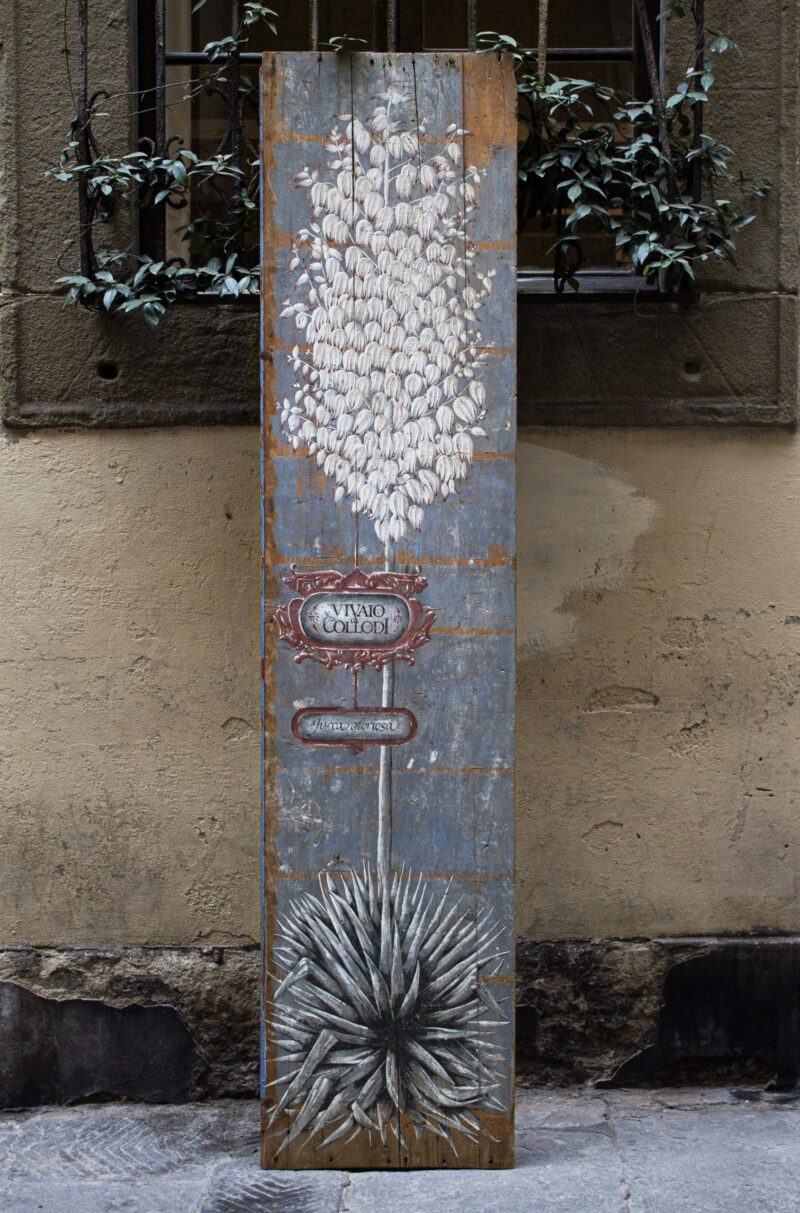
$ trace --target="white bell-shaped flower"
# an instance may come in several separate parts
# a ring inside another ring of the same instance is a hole
[[[424,523],[424,508],[451,495],[469,471],[475,438],[485,437],[486,392],[480,378],[485,358],[475,316],[492,288],[492,275],[475,272],[475,247],[469,242],[468,219],[476,204],[479,176],[471,165],[461,174],[462,131],[451,123],[440,151],[431,154],[429,138],[422,142],[424,123],[415,128],[413,103],[396,89],[388,89],[367,122],[341,115],[326,147],[330,158],[327,169],[301,170],[294,182],[309,192],[313,220],[298,232],[288,265],[296,294],[284,301],[281,315],[302,337],[288,356],[295,378],[295,398],[279,404],[281,428],[295,450],[303,445],[334,484],[337,504],[349,499],[352,512],[370,517],[381,540],[397,542]]]

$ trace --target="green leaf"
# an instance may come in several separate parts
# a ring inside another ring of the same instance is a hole
[[[695,141],[692,104],[706,105],[714,79],[714,55],[734,45],[716,32],[701,68],[692,64],[668,101],[667,126],[678,191],[669,191],[667,165],[651,100],[630,98],[591,81],[549,74],[540,82],[536,54],[506,34],[485,30],[477,36],[481,51],[501,51],[513,55],[525,146],[517,167],[523,208],[542,229],[556,234],[557,289],[579,284],[574,267],[590,264],[592,250],[582,224],[591,219],[591,230],[608,232],[623,255],[650,276],[662,269],[673,281],[684,280],[693,262],[715,257],[732,261],[736,237],[755,217],[722,196],[736,185],[738,192],[764,197],[770,182],[756,184],[730,170],[732,151],[705,132]],[[189,265],[159,262],[120,250],[99,254],[97,271],[93,276],[72,275],[60,280],[72,300],[125,313],[138,311],[154,324],[176,299],[213,288],[223,295],[239,297],[258,291],[258,272],[247,268],[252,249],[232,251],[232,222],[257,213],[252,164],[234,165],[229,154],[204,157],[188,148],[166,157],[142,151],[95,158],[90,164],[80,164],[75,121],[56,168],[47,175],[65,185],[84,180],[106,219],[111,210],[145,200],[144,206],[186,205],[190,185],[193,205],[191,221],[178,228]],[[263,20],[272,30],[275,12],[266,5],[244,0],[242,26]],[[207,43],[208,58],[226,60],[246,40],[236,35]],[[242,184],[236,191],[235,211],[215,210],[209,201],[234,181]],[[346,34],[338,34],[327,44],[336,51],[353,49],[364,43]],[[205,68],[199,84],[223,85],[224,70]],[[690,196],[689,183],[700,170],[704,197],[699,203]],[[689,0],[670,0],[667,12],[690,11]],[[198,0],[192,11],[204,8],[207,0]]]

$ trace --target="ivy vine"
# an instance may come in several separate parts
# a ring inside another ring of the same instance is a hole
[[[522,48],[509,36],[486,31],[477,37],[484,52],[504,51],[514,56],[520,120],[526,132],[519,154],[519,227],[533,222],[553,232],[554,285],[557,292],[580,289],[579,272],[589,260],[584,247],[588,236],[610,235],[621,258],[647,282],[656,282],[665,293],[683,289],[695,279],[695,266],[717,259],[736,265],[736,235],[757,216],[734,202],[732,195],[765,197],[772,185],[769,177],[758,183],[732,171],[733,150],[707,133],[703,118],[715,81],[719,56],[739,49],[728,36],[703,28],[701,0],[675,0],[668,6],[667,17],[695,16],[697,34],[696,55],[673,94],[665,98],[654,55],[647,60],[652,99],[637,101],[599,83],[549,74],[535,52]],[[645,5],[637,0],[643,44],[653,46]]]
[[[695,57],[673,95],[664,98],[652,51],[648,59],[651,98],[640,102],[596,82],[548,74],[545,59],[504,34],[485,32],[477,36],[481,51],[511,53],[515,64],[519,117],[526,133],[519,154],[519,225],[535,223],[553,234],[553,279],[556,292],[580,288],[580,272],[589,262],[585,241],[600,232],[612,238],[621,260],[665,291],[681,290],[695,278],[695,266],[716,258],[735,264],[736,236],[756,217],[729,196],[765,195],[770,180],[755,184],[732,172],[733,151],[707,133],[703,120],[720,55],[737,49],[729,38],[710,30],[708,40],[698,37]],[[115,157],[101,153],[94,132],[108,94],[101,92],[88,99],[74,121],[53,180],[81,189],[84,247],[81,269],[57,279],[67,290],[66,299],[108,314],[138,313],[155,326],[175,301],[207,294],[234,300],[258,295],[259,288],[257,212],[258,173],[256,148],[228,150],[224,141],[215,155],[204,159],[170,139],[163,148],[147,147]],[[94,246],[104,226],[124,208],[186,210],[192,201],[192,218],[179,228],[185,255],[162,260],[131,250]],[[244,0],[239,30],[204,47],[210,66],[187,84],[183,102],[203,92],[237,97],[241,107],[249,101],[253,83],[240,71],[239,57],[253,25],[264,23],[274,34],[276,14],[266,6]],[[702,31],[702,0],[669,0],[671,17],[694,16],[698,31]],[[359,40],[342,34],[325,45],[336,52],[350,51]],[[540,4],[540,46],[547,47],[547,3]],[[640,21],[647,21],[644,0],[634,0]],[[652,47],[652,31],[642,28],[644,45]],[[208,1],[197,0],[193,13]]]
[[[256,222],[258,183],[258,149],[247,142],[233,151],[230,126],[216,154],[204,159],[172,138],[160,149],[143,140],[144,148],[117,156],[102,154],[95,134],[110,95],[101,90],[86,100],[71,124],[69,140],[60,155],[58,168],[47,174],[56,181],[78,188],[81,199],[82,263],[78,271],[61,276],[56,282],[67,288],[66,301],[111,314],[139,312],[150,325],[157,325],[170,305],[181,299],[210,294],[229,299],[257,297],[259,289],[259,237]],[[178,102],[187,102],[200,95],[223,97],[240,112],[255,98],[252,79],[241,72],[239,58],[253,26],[263,24],[275,35],[275,12],[262,4],[244,0],[236,33],[208,43],[203,49],[210,66],[184,85]],[[176,229],[186,254],[166,259],[100,244],[103,227],[127,208],[132,211],[188,211],[191,200],[191,218]],[[204,7],[208,0],[196,0],[192,13]],[[244,131],[243,115],[238,130]]]

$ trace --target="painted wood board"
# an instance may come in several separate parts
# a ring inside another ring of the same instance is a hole
[[[515,311],[515,95],[511,60],[493,55],[266,54],[263,66],[263,634],[264,1022],[262,1036],[262,1165],[271,1168],[503,1167],[513,1162]]]

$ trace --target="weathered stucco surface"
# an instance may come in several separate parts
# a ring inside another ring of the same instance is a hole
[[[800,690],[800,512],[800,449],[796,438],[784,434],[581,430],[522,433],[520,450],[521,638],[519,677],[519,915],[523,936],[551,938],[800,929],[798,894],[800,819],[797,809],[798,697]],[[560,597],[561,633],[551,625],[553,602]]]
[[[800,929],[797,890],[800,824],[796,774],[800,680],[800,449],[796,438],[783,433],[590,430],[522,431],[520,443],[519,927],[528,938],[577,938]],[[1,582],[0,926],[4,945],[174,945],[248,943],[258,935],[258,487],[256,431],[224,429],[5,435],[0,458]]]
[[[5,944],[61,942],[74,945],[250,942],[258,938],[258,439],[256,430],[194,430],[4,435],[0,449],[0,619],[0,936]]]

